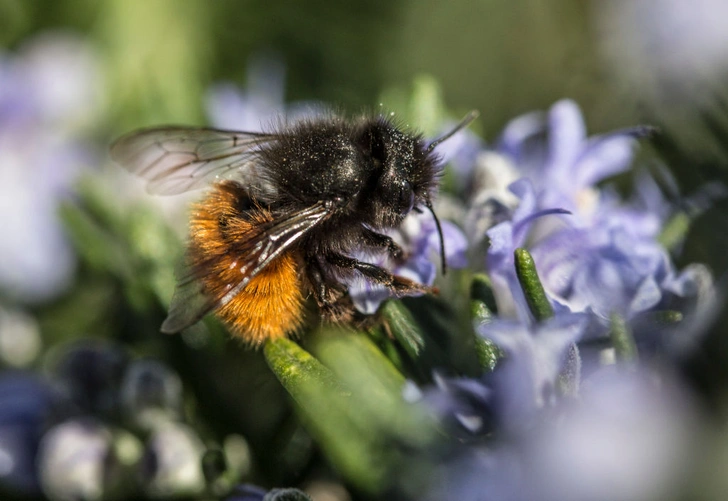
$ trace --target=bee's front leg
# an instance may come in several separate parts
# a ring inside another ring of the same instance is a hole
[[[344,255],[336,253],[331,253],[326,255],[326,260],[333,265],[348,270],[356,270],[366,277],[375,282],[383,285],[391,289],[398,295],[407,295],[415,293],[429,293],[434,292],[432,288],[425,285],[401,276],[395,275],[381,267],[370,263],[366,263]]]
[[[362,235],[367,244],[373,247],[383,248],[387,250],[390,255],[397,261],[401,261],[405,258],[405,254],[403,250],[391,237],[374,231],[367,227],[363,227]]]

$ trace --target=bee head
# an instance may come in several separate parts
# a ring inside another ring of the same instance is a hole
[[[374,225],[380,227],[393,227],[398,225],[413,208],[425,205],[436,185],[437,169],[437,157],[425,148],[421,137],[403,131],[388,120],[380,117],[367,123],[359,135],[359,142],[372,165],[372,175],[367,192],[367,197]]]
[[[431,197],[436,186],[439,173],[438,158],[434,152],[435,147],[469,125],[479,114],[473,110],[460,123],[449,132],[427,145],[421,136],[404,132],[390,121],[382,117],[365,125],[359,135],[359,143],[372,162],[373,182],[370,187],[371,201],[371,218],[375,226],[384,228],[398,226],[410,211],[424,207],[431,212],[435,220],[441,243],[442,267],[445,271],[445,254],[443,237],[440,223],[432,207]]]

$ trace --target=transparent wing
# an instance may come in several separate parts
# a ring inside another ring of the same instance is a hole
[[[235,249],[235,253],[243,257],[236,262],[239,273],[231,283],[225,284],[224,288],[211,294],[202,290],[200,277],[192,269],[180,279],[172,299],[168,316],[160,329],[166,333],[176,333],[196,323],[209,312],[226,304],[241,292],[257,274],[314,228],[329,217],[333,208],[331,203],[319,202],[313,206],[260,225],[256,226],[256,233]]]
[[[261,144],[275,140],[277,136],[272,134],[230,131],[207,128],[198,128],[175,126],[138,130],[121,137],[111,146],[110,153],[113,160],[131,172],[148,181],[147,190],[151,193],[163,195],[173,195],[202,187],[213,181],[235,175],[244,185],[260,177],[255,171],[259,166],[254,155]]]

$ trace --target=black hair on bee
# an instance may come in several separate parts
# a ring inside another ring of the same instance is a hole
[[[441,168],[434,148],[473,121],[478,115],[472,111],[450,132],[428,144],[420,135],[409,132],[384,116],[365,116],[349,119],[330,114],[280,126],[272,132],[252,133],[203,128],[165,127],[140,130],[120,138],[111,148],[112,157],[128,170],[147,180],[150,193],[171,195],[212,184],[207,197],[193,207],[187,261],[188,272],[178,283],[163,332],[180,332],[214,309],[232,331],[256,346],[267,339],[285,336],[299,328],[304,296],[311,293],[325,319],[344,322],[352,318],[353,308],[347,300],[343,279],[357,273],[392,290],[397,295],[430,291],[429,287],[391,273],[384,268],[350,257],[358,249],[383,250],[396,260],[404,258],[403,249],[384,232],[397,228],[411,211],[425,208],[432,213],[440,236],[442,268],[446,268],[443,232],[431,204]]]

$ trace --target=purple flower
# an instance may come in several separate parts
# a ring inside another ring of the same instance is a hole
[[[423,401],[432,411],[448,432],[462,441],[491,434],[522,432],[530,427],[541,412],[557,403],[558,397],[558,379],[571,369],[570,364],[578,363],[578,351],[572,356],[573,344],[579,341],[587,328],[588,320],[586,315],[565,313],[538,325],[528,326],[515,321],[499,319],[478,327],[478,334],[493,341],[503,352],[505,357],[500,360],[494,371],[479,378],[444,378],[436,374],[435,379],[436,386],[423,391]]]
[[[16,55],[0,55],[0,152],[0,209],[4,213],[0,230],[5,237],[0,242],[0,290],[22,301],[36,301],[50,299],[68,285],[74,269],[75,257],[65,237],[57,216],[57,203],[69,194],[74,180],[83,166],[90,163],[91,151],[78,137],[78,129],[92,122],[99,103],[96,61],[84,43],[65,35],[46,35],[26,46]]]
[[[434,412],[435,416],[449,434],[461,440],[490,433],[494,428],[493,390],[487,380],[470,378],[445,378],[436,373],[434,378],[435,386],[425,390],[422,399],[423,403]]]
[[[522,179],[511,184],[510,191],[520,199],[520,203],[513,213],[511,220],[500,223],[488,230],[486,234],[489,240],[486,263],[486,267],[492,280],[501,314],[517,314],[520,319],[527,319],[531,316],[515,272],[514,257],[514,251],[519,247],[524,246],[531,227],[535,221],[544,216],[569,214],[565,210],[557,208],[538,210],[538,198],[530,181],[526,179]]]
[[[516,118],[506,126],[494,150],[480,154],[472,172],[473,188],[467,220],[468,230],[482,230],[474,234],[475,240],[483,230],[481,222],[495,203],[512,210],[518,202],[506,189],[514,180],[524,177],[530,180],[538,197],[537,210],[560,208],[573,214],[567,224],[575,226],[593,225],[602,205],[611,201],[611,197],[606,197],[595,187],[598,183],[629,168],[633,157],[634,139],[643,129],[637,128],[588,138],[578,106],[573,101],[564,100],[555,104],[546,115],[533,113]],[[547,229],[540,229],[540,233],[546,234],[552,221],[543,222]],[[490,220],[491,224],[498,224],[498,220]]]
[[[508,429],[518,429],[529,425],[532,418],[542,409],[556,403],[558,377],[571,361],[568,356],[571,348],[581,339],[588,325],[588,316],[580,314],[563,313],[538,325],[528,326],[518,322],[506,320],[498,320],[478,327],[478,333],[494,342],[505,353],[505,358],[494,373],[494,400],[500,425]]]
[[[656,240],[663,225],[673,212],[654,179],[645,173],[638,175],[633,199],[625,203],[613,189],[596,187],[597,183],[628,168],[631,161],[635,138],[645,128],[636,128],[588,138],[578,107],[572,101],[560,101],[554,105],[546,116],[535,113],[516,118],[506,127],[494,155],[526,178],[508,186],[516,201],[507,197],[499,190],[482,187],[477,191],[466,224],[471,235],[483,229],[482,222],[496,223],[486,231],[489,241],[486,265],[493,281],[500,310],[512,316],[514,308],[521,319],[529,315],[513,267],[513,252],[516,247],[527,246],[533,255],[539,275],[555,307],[562,305],[575,312],[593,312],[605,319],[615,312],[627,318],[656,307],[663,302],[666,293],[677,294],[690,288],[690,277],[675,272],[666,251]],[[483,214],[483,207],[494,207],[492,200],[498,200],[505,209],[500,212],[503,222]],[[543,218],[539,216],[560,210],[570,211],[571,216],[562,218]],[[488,169],[476,165],[475,174],[481,175],[499,163],[491,159]]]
[[[511,433],[495,437],[487,445],[460,447],[445,460],[440,462],[430,476],[427,499],[457,499],[461,501],[509,500],[552,501],[634,501],[669,498],[682,487],[696,444],[698,424],[691,402],[676,382],[664,375],[658,384],[653,376],[641,372],[619,371],[607,368],[592,375],[585,383],[578,400],[563,399],[548,413],[534,414],[528,428],[513,429]]]
[[[403,262],[393,262],[384,252],[373,256],[362,253],[356,257],[388,269],[393,273],[426,285],[432,285],[436,275],[436,263],[440,261],[434,257],[440,254],[440,241],[435,222],[431,214],[412,212],[405,219],[400,227],[388,234],[404,249],[406,258]],[[349,294],[356,308],[364,314],[373,314],[382,302],[392,295],[385,286],[373,283],[362,277],[356,277],[349,285]],[[467,242],[461,230],[454,224],[448,221],[441,221],[447,264],[453,268],[460,268],[466,265],[465,253]]]
[[[531,118],[527,121],[530,131],[521,120],[514,125],[506,127],[498,150],[511,158],[517,170],[530,179],[538,191],[542,192],[541,208],[558,207],[571,211],[582,224],[588,224],[599,203],[599,194],[593,190],[596,184],[605,179],[628,169],[633,157],[634,131],[620,131],[605,135],[588,138],[579,108],[573,101],[565,100],[558,102],[551,108],[545,121],[539,121]],[[541,143],[536,147],[528,142],[534,141]],[[511,127],[519,129],[517,134]]]
[[[523,451],[529,477],[528,482],[535,500],[585,501],[594,500],[625,501],[668,498],[681,487],[682,473],[689,466],[697,430],[693,405],[676,382],[665,375],[656,383],[654,374],[616,370],[612,367],[602,369],[585,382],[579,401],[566,402],[561,410],[558,422],[542,422],[527,439],[528,444]]]
[[[628,231],[620,227],[609,228],[569,229],[555,234],[531,250],[545,289],[573,311],[585,311],[590,309],[605,319],[615,312],[628,319],[636,313],[647,310],[658,304],[662,296],[661,286],[671,275],[671,266],[667,255],[663,248],[653,240],[633,238]]]

